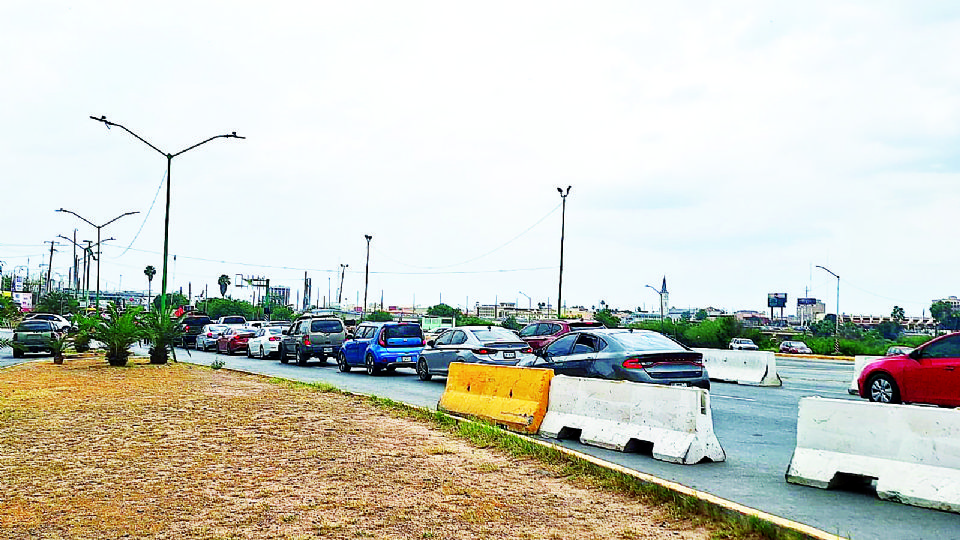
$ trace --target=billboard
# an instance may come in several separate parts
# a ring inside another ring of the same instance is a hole
[[[768,293],[768,307],[773,308],[785,308],[787,301],[787,293]]]
[[[13,292],[12,297],[14,303],[19,304],[22,312],[30,312],[33,308],[33,294],[30,292]]]
[[[797,304],[798,306],[809,305],[816,305],[819,301],[815,298],[798,298],[797,300]]]

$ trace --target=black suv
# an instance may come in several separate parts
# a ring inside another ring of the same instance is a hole
[[[201,333],[202,329],[205,325],[214,323],[210,317],[205,314],[194,311],[182,316],[179,322],[179,329],[181,334],[177,340],[177,344],[185,348],[194,347],[196,342],[197,336]]]

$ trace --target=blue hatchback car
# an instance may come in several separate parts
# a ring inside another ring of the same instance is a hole
[[[421,327],[418,323],[400,322],[388,322],[384,323],[364,323],[357,327],[355,337],[344,342],[337,359],[340,372],[348,372],[353,367],[364,367],[368,375],[377,375],[382,369],[391,372],[398,367],[407,367],[415,369],[417,360],[425,344]]]

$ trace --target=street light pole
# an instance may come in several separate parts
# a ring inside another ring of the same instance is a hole
[[[369,265],[370,243],[372,239],[372,235],[364,235],[367,243],[366,261],[365,280],[364,297],[364,301],[363,305],[361,309],[361,320],[362,322],[367,305],[368,284],[369,280]]]
[[[840,315],[839,306],[840,277],[840,276],[825,267],[817,264],[816,266],[826,271],[837,278],[836,312],[835,323],[835,354],[840,355],[839,338],[839,319]]]
[[[664,315],[663,296],[663,292],[650,285],[645,286],[652,289],[657,293],[660,298],[660,314],[661,330],[661,334],[664,330]]]
[[[571,187],[568,185],[565,193],[562,188],[558,187],[557,189],[562,198],[562,218],[561,235],[560,258],[558,292],[557,315],[558,319],[562,318],[562,286],[563,264],[565,225],[565,207],[566,199],[569,194]]]
[[[96,304],[97,313],[99,314],[100,308],[99,300],[100,298],[100,268],[102,264],[101,257],[101,229],[123,217],[139,213],[138,211],[128,212],[122,214],[101,225],[97,225],[76,213],[72,211],[61,208],[56,212],[62,212],[69,213],[86,222],[97,230],[97,259]]]
[[[160,312],[165,313],[167,284],[169,241],[169,214],[171,195],[171,170],[173,158],[213,140],[220,138],[229,138],[246,139],[234,133],[214,136],[174,154],[164,152],[149,142],[122,125],[107,120],[105,116],[98,117],[90,116],[91,119],[102,123],[108,127],[119,127],[165,157],[167,161],[166,194],[166,203],[164,223],[164,234],[163,267],[162,271]]]
[[[345,273],[345,269],[350,265],[344,264],[340,263],[341,271],[341,278],[340,287],[338,290],[338,309],[341,309],[342,293],[343,285]]]
[[[528,298],[528,309],[531,310],[532,310],[532,298],[521,291],[518,293]]]

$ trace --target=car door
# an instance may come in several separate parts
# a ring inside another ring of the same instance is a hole
[[[356,338],[352,340],[350,349],[346,356],[348,363],[353,364],[362,364],[368,347],[373,336],[377,328],[376,326],[362,326],[358,328]]]
[[[450,341],[453,337],[454,331],[447,331],[440,335],[435,341],[433,347],[426,348],[422,351],[422,355],[427,363],[429,371],[434,372],[444,372],[448,371],[451,358],[451,350]]]
[[[562,337],[553,342],[543,349],[541,353],[544,359],[544,364],[535,366],[554,369],[556,374],[572,375],[567,370],[567,361],[577,337],[576,335],[571,334]]]
[[[598,340],[596,336],[584,333],[574,333],[569,335],[574,337],[572,348],[564,363],[565,374],[570,376],[587,377],[593,375],[593,366],[597,353],[597,344]]]
[[[438,368],[445,372],[449,371],[449,366],[451,362],[464,361],[468,355],[466,344],[469,338],[464,330],[455,330],[450,333],[448,344],[445,346],[442,358],[444,364]]]
[[[943,338],[919,350],[915,366],[911,369],[904,369],[904,387],[901,391],[904,401],[916,401],[951,406],[960,406],[960,334]]]

